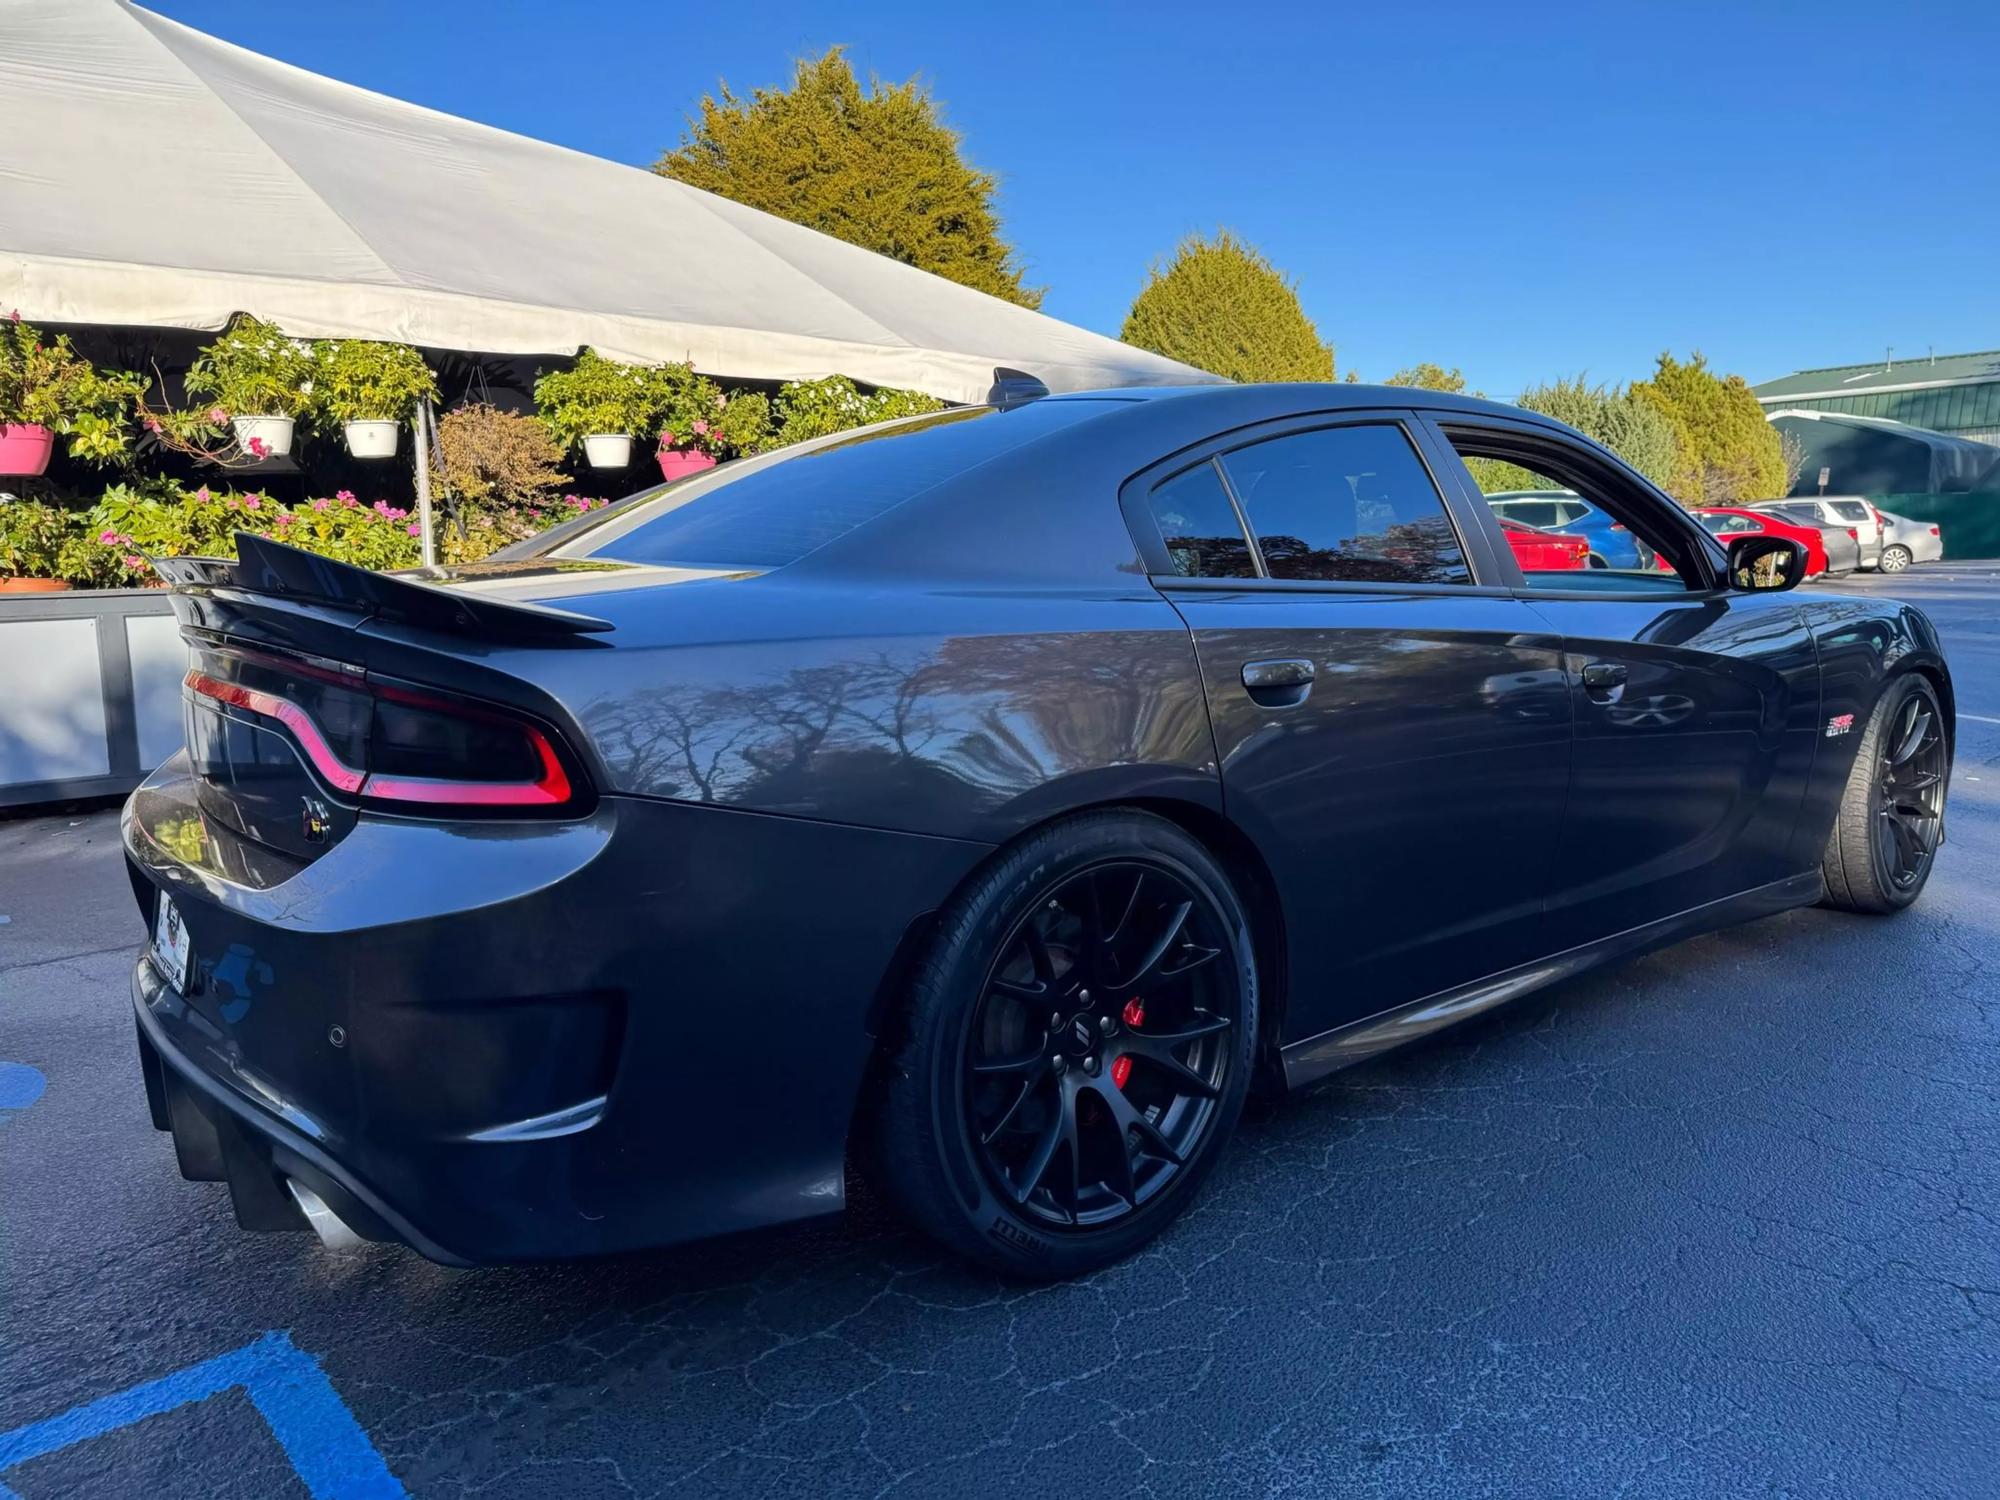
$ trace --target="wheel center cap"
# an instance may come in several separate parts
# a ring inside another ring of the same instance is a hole
[[[1088,1012],[1079,1012],[1069,1018],[1055,1034],[1058,1043],[1070,1055],[1081,1058],[1094,1051],[1099,1040],[1098,1033],[1093,1017]]]

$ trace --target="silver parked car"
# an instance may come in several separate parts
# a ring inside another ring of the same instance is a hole
[[[1884,543],[1879,565],[1882,572],[1889,573],[1904,571],[1913,563],[1942,561],[1943,547],[1940,528],[1936,523],[1919,521],[1886,512],[1879,512],[1884,524]]]
[[[1865,570],[1879,566],[1884,543],[1884,530],[1880,515],[1864,496],[1802,496],[1779,501],[1759,501],[1750,503],[1751,509],[1775,509],[1781,506],[1808,508],[1817,524],[1853,529],[1859,546],[1859,566]]]
[[[1817,507],[1806,501],[1760,502],[1744,508],[1768,513],[1793,523],[1818,528],[1827,558],[1827,576],[1836,577],[1850,573],[1860,566],[1862,555],[1859,528],[1847,522],[1836,522],[1825,519]]]

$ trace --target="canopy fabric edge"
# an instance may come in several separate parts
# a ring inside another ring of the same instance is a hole
[[[219,330],[235,312],[248,311],[297,337],[370,339],[476,353],[567,357],[586,345],[613,359],[644,364],[690,361],[705,375],[747,380],[790,381],[840,374],[873,385],[915,389],[951,402],[984,400],[998,366],[1024,369],[1055,392],[1123,385],[1186,384],[1192,372],[1134,348],[1130,364],[1067,361],[1006,349],[959,354],[904,345],[868,344],[773,330],[679,323],[647,317],[533,305],[400,284],[340,283],[75,259],[0,253],[0,317],[14,310],[34,322]]]

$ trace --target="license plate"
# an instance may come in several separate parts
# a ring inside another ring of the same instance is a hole
[[[184,992],[190,951],[189,936],[178,911],[170,896],[161,892],[156,913],[153,947],[153,958],[175,990]]]

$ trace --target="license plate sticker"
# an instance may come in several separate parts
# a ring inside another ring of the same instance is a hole
[[[184,992],[190,951],[190,940],[180,914],[170,896],[163,891],[159,897],[154,930],[153,953],[156,962],[175,990]]]

